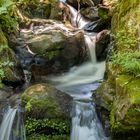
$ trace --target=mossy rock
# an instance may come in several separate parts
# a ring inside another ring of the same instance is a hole
[[[14,51],[10,48],[9,48],[7,40],[2,31],[1,29],[0,32],[0,60],[1,66],[0,64],[0,69],[2,73],[1,74],[1,79],[6,79],[7,81],[11,81],[13,82],[18,80],[21,81],[19,80],[24,79],[24,77],[22,69],[19,64],[18,60],[16,58]]]
[[[52,86],[48,84],[43,83],[41,84],[37,84],[32,86],[25,90],[25,91],[22,96],[22,101],[24,108],[25,106],[26,116],[29,117],[38,119],[49,118],[62,118],[67,119],[71,116],[69,116],[70,112],[71,97],[57,90]]]
[[[59,48],[60,49],[62,48],[65,41],[67,39],[65,35],[61,32],[57,31],[52,31],[54,32],[50,32],[49,34],[44,35],[40,35],[33,38],[29,40],[28,40],[27,44],[28,42],[29,46],[31,49],[32,50],[36,53],[43,56],[45,58],[49,59],[49,60],[57,56],[59,52]]]
[[[132,130],[139,130],[140,128],[140,117],[139,119],[140,111],[139,112],[140,104],[140,98],[139,94],[140,88],[140,80],[139,78],[137,79],[134,78],[134,79],[128,75],[120,75],[116,80],[116,94],[111,111],[111,116],[110,114],[111,120],[111,122],[112,130],[116,132],[124,132],[124,133],[128,131],[128,132]]]

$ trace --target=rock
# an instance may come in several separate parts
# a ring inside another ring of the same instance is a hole
[[[98,111],[103,122],[105,125],[105,121],[109,120],[110,122],[110,128],[112,133],[111,135],[117,139],[119,134],[119,138],[121,134],[123,140],[124,139],[132,139],[136,136],[136,139],[140,137],[139,134],[140,127],[139,126],[139,122],[140,122],[139,118],[140,112],[139,113],[140,104],[139,100],[140,82],[139,78],[134,78],[134,77],[127,74],[120,75],[118,70],[113,67],[112,66],[110,62],[110,66],[108,63],[107,68],[107,73],[108,77],[107,81],[103,83],[101,87],[98,89],[96,94],[93,95],[95,95],[94,99],[98,107]],[[125,135],[125,137],[122,136]]]
[[[108,50],[108,46],[110,42],[110,31],[108,30],[104,30],[100,32],[96,35],[96,53],[97,61],[101,61],[106,59]]]
[[[100,19],[99,18],[98,13],[98,9],[95,7],[88,7],[86,8],[82,8],[80,11],[81,14],[85,17],[93,21]]]
[[[61,8],[59,6],[59,2],[57,2],[57,3],[52,5],[51,8],[51,13],[49,17],[49,19],[53,19],[62,21],[63,17],[63,13]]]
[[[17,46],[17,54],[19,54],[19,60],[20,58],[22,64],[25,65],[25,68],[30,68],[28,69],[37,74],[34,75],[42,74],[44,75],[52,73],[60,73],[64,71],[67,71],[71,66],[78,65],[83,62],[87,59],[88,53],[84,39],[84,35],[82,31],[71,35],[66,34],[65,32],[58,28],[50,30],[48,29],[42,31],[36,35],[37,34],[32,33],[28,40],[28,34],[24,33],[24,37],[26,37],[26,46],[21,48],[20,46]],[[36,32],[38,32],[37,29]]]
[[[14,89],[18,87],[19,86],[21,86],[24,82],[24,76],[23,71],[19,62],[16,58],[14,51],[8,47],[8,44],[6,39],[2,31],[0,29],[0,38],[3,42],[0,43],[1,51],[0,49],[1,67],[0,65],[1,72],[0,81],[4,83],[5,85],[10,86]],[[4,54],[6,55],[3,55]]]
[[[99,19],[99,20],[91,22],[87,24],[83,27],[84,30],[90,32],[99,32],[105,29],[109,29],[110,27],[110,20],[106,19],[108,20]]]
[[[91,0],[93,1],[95,5],[101,4],[103,1],[104,0]]]
[[[85,7],[90,7],[94,6],[94,2],[91,0],[84,0],[80,1],[80,8]],[[78,2],[74,0],[67,0],[67,3],[71,5],[77,9],[78,5]]]
[[[53,0],[48,0],[46,1],[34,1],[22,3],[18,5],[18,7],[22,12],[25,15],[32,19],[33,18],[38,18],[47,19],[51,17],[53,19],[59,19],[57,18],[62,16],[58,14],[62,11],[58,10],[57,6],[58,8],[57,4],[58,6],[59,1],[57,0],[51,1]],[[55,11],[56,13],[53,12],[54,11],[54,7],[56,7]],[[53,15],[52,17],[52,12],[53,14]],[[57,9],[57,12],[56,11]]]
[[[29,117],[39,119],[48,118],[52,119],[53,118],[67,119],[70,118],[71,103],[72,99],[69,95],[66,94],[61,92],[56,89],[51,85],[43,83],[41,84],[37,84],[32,86],[25,90],[25,91],[22,95],[22,103],[25,108],[26,112],[26,116]]]

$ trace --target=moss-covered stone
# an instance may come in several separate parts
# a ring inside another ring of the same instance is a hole
[[[69,118],[70,108],[70,102],[71,98],[67,95],[58,91],[52,86],[48,84],[37,84],[35,85],[34,85],[25,90],[25,91],[22,96],[22,101],[23,105],[25,108],[26,112],[26,116],[29,117],[38,119],[47,118],[65,118],[65,119]],[[65,102],[64,100],[65,98]]]
[[[62,48],[64,43],[67,38],[62,32],[56,31],[52,31],[54,32],[50,32],[50,34],[45,35],[41,35],[37,36],[32,39],[28,41],[29,47],[30,45],[31,50],[34,50],[34,52],[40,55],[41,55],[46,58],[50,60],[51,59],[57,56],[59,52],[59,48],[60,49]]]
[[[8,81],[12,81],[12,82],[23,79],[23,72],[20,66],[19,65],[18,60],[16,58],[15,54],[11,48],[9,48],[7,40],[3,33],[1,29],[0,30],[0,64],[1,62],[0,67],[0,72],[1,70],[0,77],[1,80],[0,81],[3,79],[6,79]]]
[[[140,88],[140,79],[130,79],[133,78],[128,75],[121,75],[116,78],[116,95],[114,99],[113,105],[111,109],[111,122],[112,130],[120,132],[126,132],[128,131],[140,129],[140,121],[139,117],[140,113],[138,110],[140,107],[140,98],[139,94]]]
[[[25,91],[22,95],[22,104],[25,108],[26,118],[26,124],[25,122],[27,133],[27,139],[49,140],[53,140],[52,139],[56,140],[60,138],[61,139],[67,139],[67,135],[69,135],[70,131],[70,116],[71,104],[72,98],[68,95],[61,92],[57,90],[52,86],[49,84],[43,83],[41,84],[37,84],[32,86],[25,90]]]

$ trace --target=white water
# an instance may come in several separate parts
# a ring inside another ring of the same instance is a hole
[[[78,12],[76,9],[69,5],[67,6],[69,7],[72,17],[71,22],[73,26],[78,28],[81,29],[88,23],[90,23],[85,19],[84,19],[82,15],[79,13]]]
[[[92,102],[85,102],[75,101],[74,104],[72,114],[72,126],[73,126],[71,134],[71,140],[106,140],[106,136],[105,138],[104,133],[99,121],[97,117],[95,109],[93,108],[94,104],[93,106]]]
[[[26,140],[26,137],[23,120],[21,114],[21,109],[19,106],[17,110],[17,108],[12,108],[9,106],[4,115],[3,118],[0,128],[0,140]]]
[[[96,37],[95,39],[96,34],[95,33],[91,34],[85,33],[85,41],[89,49],[90,55],[90,61],[80,66],[74,67],[68,72],[56,77],[51,77],[51,80],[55,82],[56,83],[56,87],[66,93],[73,97],[74,101],[73,102],[73,108],[71,113],[72,121],[71,140],[108,140],[108,139],[105,135],[101,124],[97,116],[94,105],[92,99],[92,91],[96,90],[99,86],[100,85],[98,81],[103,79],[105,68],[105,61],[98,63],[96,59],[95,47]],[[88,22],[85,20],[83,18],[80,14],[78,14],[78,18],[76,18],[77,12],[73,7],[69,6],[71,12],[73,16],[73,19],[71,19],[71,23],[75,26],[76,26],[77,19],[79,20],[78,24],[78,28],[80,29],[85,26]]]
[[[18,109],[13,109],[9,107],[8,111],[5,113],[3,119],[0,130],[0,140],[10,140],[10,136],[12,128],[12,127],[14,120],[17,110]]]
[[[90,61],[86,63],[81,66],[72,68],[69,72],[62,75],[61,76],[52,78],[53,81],[57,83],[57,88],[70,95],[75,99],[72,114],[72,125],[71,140],[106,140],[108,139],[105,135],[103,131],[102,125],[98,119],[93,102],[91,98],[92,94],[91,90],[96,90],[97,88],[100,84],[97,83],[93,84],[93,82],[97,82],[99,80],[103,79],[105,68],[105,62],[100,62],[99,64],[96,60],[95,49],[95,39],[91,39],[90,36],[85,35],[85,40],[89,49],[91,57],[91,61]],[[84,123],[82,126],[81,122],[84,121],[83,123]]]
[[[67,73],[64,73],[63,75],[56,77],[52,77],[51,80],[57,83],[59,83],[58,87],[62,88],[63,87],[82,84],[93,83],[93,82],[102,80],[104,75],[105,67],[105,63],[104,61],[99,63],[96,61],[95,46],[95,34],[90,35],[86,34],[85,37],[85,41],[89,49],[91,61],[87,62],[80,66],[74,67]]]

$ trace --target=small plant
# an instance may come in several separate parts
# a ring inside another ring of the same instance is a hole
[[[1,29],[7,33],[7,34],[10,33],[15,32],[16,28],[17,30],[17,25],[16,18],[11,16],[13,16],[13,10],[14,2],[11,0],[1,0],[0,3],[0,25]]]
[[[134,52],[122,52],[124,53],[118,52],[114,53],[112,57],[112,63],[114,67],[120,67],[123,73],[124,72],[128,72],[128,73],[133,75],[136,76],[140,74],[140,51],[136,51]]]
[[[42,134],[42,135],[37,134],[33,134],[33,135],[27,137],[27,140],[69,140],[70,139],[69,136],[65,135],[55,135],[53,136],[49,135],[47,136]]]
[[[116,33],[115,37],[116,41],[116,44],[118,47],[119,48],[122,50],[131,50],[129,49],[134,50],[136,50],[138,48],[138,44],[140,40],[140,38],[137,38],[136,35],[136,29],[130,28],[132,29],[127,30],[127,31],[123,29]]]
[[[37,119],[39,120],[32,118],[28,118],[26,121],[26,125],[25,125],[26,127],[27,135],[30,135],[35,133],[37,134],[41,134],[50,135],[50,134],[54,135],[69,134],[69,125],[68,123],[63,121],[63,122],[58,119]]]

